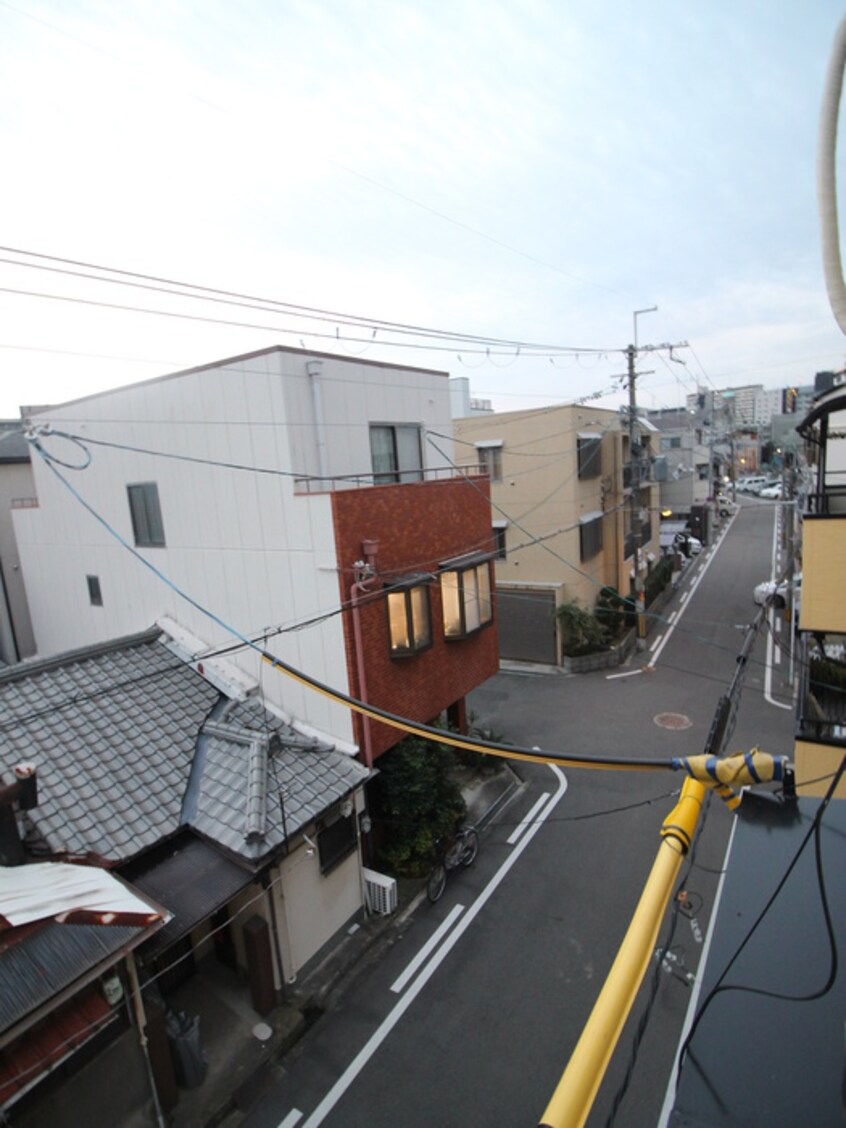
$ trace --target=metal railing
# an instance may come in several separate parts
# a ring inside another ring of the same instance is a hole
[[[802,641],[796,726],[796,735],[798,739],[846,744],[846,665],[843,661],[820,653],[815,640],[805,637]]]
[[[314,494],[332,492],[339,490],[368,488],[375,486],[451,480],[466,477],[476,478],[488,476],[486,471],[479,463],[466,466],[458,467],[450,466],[375,473],[371,472],[358,474],[327,477],[314,477],[306,476],[294,479],[294,493],[299,494]]]

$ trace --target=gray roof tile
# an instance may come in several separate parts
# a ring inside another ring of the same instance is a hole
[[[205,736],[192,772],[200,730],[220,696],[217,690],[171,653],[156,630],[42,661],[30,661],[0,672],[0,777],[8,783],[13,765],[32,760],[38,768],[39,806],[26,814],[34,843],[40,841],[50,852],[95,853],[123,862],[186,825],[237,855],[254,863],[282,846],[284,838],[309,824],[333,803],[360,785],[368,773],[359,763],[327,746],[303,747],[303,739],[264,709],[259,701],[227,702],[222,714],[225,726],[240,737]],[[265,751],[251,759],[250,743],[251,736],[263,741]],[[267,753],[267,738],[275,733],[274,751]],[[247,835],[263,822],[263,833]]]

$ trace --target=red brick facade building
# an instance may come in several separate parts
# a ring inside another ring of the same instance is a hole
[[[465,695],[498,670],[498,646],[493,591],[492,531],[488,478],[478,477],[384,485],[355,490],[338,490],[333,496],[333,515],[342,604],[348,608],[343,618],[350,693],[358,699],[425,724],[446,712],[454,726],[465,727]],[[364,762],[371,762],[403,738],[403,731],[355,715],[355,729]]]

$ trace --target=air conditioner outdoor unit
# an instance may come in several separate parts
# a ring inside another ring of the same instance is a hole
[[[389,915],[397,909],[397,884],[395,879],[364,867],[363,868],[367,902],[367,906],[370,911],[382,915]]]

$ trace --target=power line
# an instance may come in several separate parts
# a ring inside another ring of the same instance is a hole
[[[173,296],[257,310],[263,312],[278,312],[303,318],[378,330],[504,349],[529,350],[534,353],[580,353],[601,355],[622,350],[532,343],[513,339],[495,338],[333,311],[166,278],[7,246],[0,246],[0,251],[65,264],[63,267],[0,258],[0,262],[25,268],[49,271],[113,285],[119,285],[168,294]],[[87,304],[107,304],[109,308],[131,309],[142,312],[167,312],[127,306],[112,306],[107,303],[90,302]],[[33,294],[26,291],[7,290],[3,292],[23,293],[29,296],[60,297],[56,295]],[[115,277],[103,277],[89,272],[99,271]],[[71,270],[70,267],[80,267],[84,270]],[[247,325],[251,328],[267,327]],[[84,300],[68,298],[64,300]],[[326,335],[310,333],[314,336]]]

